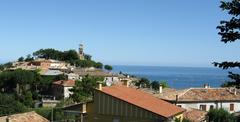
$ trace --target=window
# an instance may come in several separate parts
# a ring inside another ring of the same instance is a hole
[[[230,111],[234,111],[234,104],[230,104]]]
[[[212,104],[210,107],[210,110],[214,109],[214,106]]]
[[[200,110],[206,111],[206,105],[200,105]]]

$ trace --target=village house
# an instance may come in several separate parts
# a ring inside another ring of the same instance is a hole
[[[0,117],[0,122],[48,122],[50,121],[45,118],[36,113],[36,112],[33,111],[31,112],[17,114],[6,116]]]
[[[52,87],[53,92],[53,96],[57,97],[56,98],[56,99],[69,98],[72,93],[70,90],[71,89],[75,86],[75,80],[59,80],[61,81],[57,81],[53,82]]]
[[[63,61],[54,60],[50,59],[49,61],[51,62],[50,65],[49,69],[61,70],[65,70],[69,68],[68,67],[71,65]]]
[[[87,104],[87,118],[89,122],[103,121],[106,122],[121,122],[132,121],[151,122],[155,122],[172,121],[176,118],[183,118],[183,112],[186,110],[181,108],[162,100],[155,97],[138,89],[128,87],[128,86],[119,85],[115,85],[107,87],[103,87],[99,83],[99,88],[94,91],[94,97],[93,102]]]
[[[80,80],[80,76],[78,74],[72,73],[68,73],[67,76],[69,80]]]
[[[185,109],[181,108],[162,100],[155,97],[154,96],[142,91],[139,89],[131,88],[127,86],[118,84],[118,85],[103,87],[100,82],[98,89],[95,89],[94,94],[93,100],[85,103],[79,103],[74,105],[68,106],[63,109],[66,116],[70,115],[75,115],[78,119],[81,122],[85,121],[90,122],[131,122],[129,121],[136,122],[173,122],[177,118],[182,119]]]
[[[82,69],[83,68],[79,69],[75,69],[74,68],[73,73],[78,75],[78,76],[74,78],[79,78],[80,81],[83,77],[87,76],[102,77],[104,78],[104,82],[112,83],[112,84],[117,82],[121,80],[121,78],[124,78],[124,76],[118,74],[110,73],[112,72],[107,72],[103,70],[94,68],[88,68]]]
[[[160,86],[160,89],[158,93],[153,93],[154,95],[155,96],[169,102],[177,105],[188,110],[191,109],[197,109],[205,111],[209,111],[211,109],[216,109],[222,108],[230,112],[231,113],[239,112],[240,110],[240,90],[235,88],[210,88],[210,86],[205,84],[204,88],[192,88],[180,90],[177,90],[169,88],[163,89]]]
[[[51,61],[50,60],[42,59],[37,59],[28,63],[28,66],[36,67],[38,69],[49,69],[49,68],[51,65]]]
[[[192,122],[207,122],[207,113],[208,112],[197,109],[188,109],[185,113],[184,111],[183,117],[186,119],[191,121]]]

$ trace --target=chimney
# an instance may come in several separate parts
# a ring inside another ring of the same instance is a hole
[[[237,90],[238,89],[234,88],[234,95],[237,95]]]
[[[161,94],[163,92],[163,88],[161,84],[159,86],[159,93]]]
[[[176,103],[175,104],[177,105],[179,97],[178,96],[177,94],[176,97]]]
[[[125,86],[129,87],[129,81],[127,80],[125,80],[123,81]]]
[[[204,84],[204,88],[210,88],[210,85],[208,84]]]
[[[100,90],[101,92],[102,88],[102,82],[100,82],[102,81],[98,82],[98,90]]]

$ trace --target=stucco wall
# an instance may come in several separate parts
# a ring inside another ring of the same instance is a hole
[[[95,121],[104,122],[150,122],[161,122],[168,121],[167,119],[157,115],[153,113],[133,105],[113,97],[105,94],[98,91],[95,91],[94,96],[94,102],[89,106],[90,105],[87,106],[88,114],[88,122],[97,122]]]
[[[210,109],[211,104],[213,106],[215,107],[213,108],[223,108],[231,113],[237,112],[240,111],[240,102],[221,102],[223,103],[217,102],[218,103],[212,102],[207,102],[203,103],[180,103],[176,105],[181,105],[182,108],[189,109],[191,108],[200,109],[200,105],[206,105],[206,110],[209,111]],[[234,111],[230,111],[230,104],[234,104]]]
[[[72,93],[70,90],[71,89],[74,87],[64,87],[64,98],[69,98]]]

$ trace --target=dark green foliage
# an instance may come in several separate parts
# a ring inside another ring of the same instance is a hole
[[[4,67],[1,63],[0,65],[0,71],[3,71],[4,69]]]
[[[216,27],[221,31],[217,34],[221,35],[221,41],[225,42],[225,43],[229,42],[233,42],[240,39],[240,31],[239,33],[240,25],[240,17],[239,19],[240,11],[240,1],[238,0],[231,0],[229,1],[221,1],[220,9],[221,8],[223,9],[221,10],[227,11],[230,16],[231,14],[232,18],[229,20],[225,21],[221,21],[219,26]]]
[[[100,62],[98,62],[94,64],[94,68],[95,67],[99,69],[102,69],[103,68],[103,64]]]
[[[6,94],[1,94],[0,92],[0,116],[2,116],[12,114],[24,112],[26,109],[26,108],[23,104],[19,102],[15,99],[14,95]]]
[[[221,41],[225,43],[232,42],[236,42],[234,41],[240,40],[240,1],[238,0],[232,0],[228,1],[221,1],[220,9],[221,7],[223,11],[227,11],[228,13],[231,17],[231,19],[226,21],[220,21],[220,25],[216,27],[219,29],[219,33],[218,33],[221,37]],[[240,75],[235,73],[229,72],[229,78],[231,78],[231,81],[227,81],[223,86],[235,86],[238,88],[240,88]],[[240,68],[240,62],[236,61],[234,62],[230,62],[226,61],[221,63],[214,62],[213,64],[217,67],[224,69],[235,68]]]
[[[87,54],[84,55],[85,60],[91,60],[92,56]]]
[[[24,61],[24,57],[20,57],[18,60],[19,62],[23,62]]]
[[[53,49],[41,49],[33,53],[34,56],[41,58],[49,59],[53,59],[67,62],[71,64],[71,65],[75,65],[77,67],[87,68],[88,67],[93,67],[97,68],[102,69],[103,65],[102,63],[93,61],[91,60],[91,56],[86,54],[85,56],[85,60],[80,60],[79,57],[78,53],[74,50],[72,50],[64,51],[64,52]]]
[[[79,60],[79,58],[78,53],[74,50],[68,50],[70,51],[65,51],[60,55],[63,55],[62,59],[63,61],[67,61],[68,62],[74,60],[72,61]]]
[[[34,79],[34,73],[32,71],[28,71],[19,69],[18,70],[12,71],[5,71],[0,74],[0,88],[5,90],[4,91],[4,92],[11,93],[13,93],[14,92],[16,87],[17,87],[18,84],[19,86],[19,87],[17,91],[15,92],[19,93],[26,90],[26,85],[29,84],[34,83],[32,82],[36,79]]]
[[[150,86],[150,81],[146,78],[142,78],[137,82],[134,84],[140,88],[149,88]]]
[[[167,82],[165,81],[160,81],[160,85],[161,84],[163,88],[168,88],[169,86]]]
[[[26,62],[33,61],[35,59],[29,54],[28,54],[25,60]]]
[[[152,89],[157,90],[159,90],[159,85],[161,84],[157,81],[152,81],[154,82],[151,82]]]
[[[18,69],[14,71],[4,71],[1,73],[0,74],[0,89],[2,89],[2,92],[7,93],[16,93],[20,95],[23,93],[28,92],[30,89],[33,99],[37,99],[40,97],[39,94],[49,94],[49,90],[53,81],[61,80],[65,80],[66,78],[67,77],[63,75],[55,76],[42,76],[37,72],[39,71],[30,71],[19,69]],[[16,90],[17,86],[19,86],[18,89],[17,88]]]
[[[34,109],[29,109],[29,111],[34,111],[45,118],[48,118],[46,119],[51,120],[51,116],[52,108],[38,108]]]
[[[184,117],[182,121],[180,120],[182,119],[177,119],[179,118],[175,119],[175,122],[187,122],[191,122],[191,121],[185,118]]]
[[[78,54],[75,50],[71,50],[65,51],[64,52],[60,51],[50,48],[48,49],[41,49],[33,53],[33,55],[39,58],[51,59],[63,61],[70,62],[74,61],[79,60],[79,58]]]
[[[109,65],[105,65],[104,68],[104,69],[109,71],[113,70],[113,67]]]
[[[33,55],[40,58],[51,59],[59,60],[63,60],[63,52],[50,48],[48,49],[41,49],[33,53]]]
[[[34,103],[32,93],[29,91],[26,92],[25,91],[21,97],[21,101],[20,99],[21,103],[22,103],[26,106],[29,107],[33,107]]]
[[[0,65],[0,69],[1,71],[5,69],[6,67],[6,69],[14,67],[13,66],[11,62],[7,62],[9,63],[1,64]]]
[[[213,109],[209,111],[207,115],[209,119],[209,121],[214,122],[235,122],[236,118],[231,114],[227,111],[223,109]]]
[[[81,102],[86,101],[92,98],[93,96],[93,92],[97,85],[97,81],[103,81],[103,78],[100,78],[87,76],[85,77],[80,81],[81,80],[77,80],[75,86],[70,91],[74,92],[73,93],[71,96],[72,100],[76,102]]]
[[[152,81],[154,82],[150,82],[152,83],[150,84],[154,90],[159,90],[159,86],[162,85],[162,88],[168,88],[169,87],[166,81]]]

